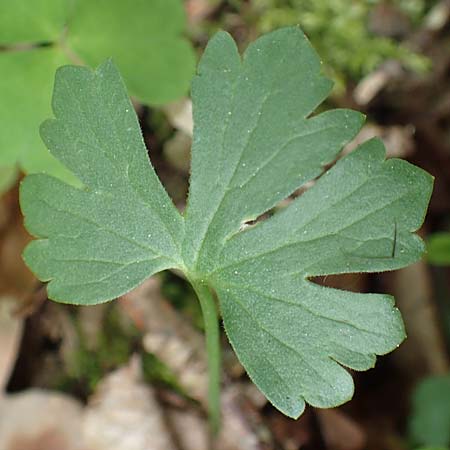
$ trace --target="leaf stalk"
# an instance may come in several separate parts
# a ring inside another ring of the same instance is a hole
[[[221,371],[221,360],[220,337],[219,322],[217,306],[209,287],[204,281],[191,281],[200,302],[205,328],[207,354],[208,372],[208,409],[210,426],[213,437],[218,434],[220,427],[220,393]]]

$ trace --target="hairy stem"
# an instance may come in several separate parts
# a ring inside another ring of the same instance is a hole
[[[220,426],[220,381],[221,363],[220,340],[218,312],[216,306],[215,301],[207,284],[197,281],[192,281],[193,286],[199,299],[202,311],[205,328],[208,366],[208,374],[209,378],[208,389],[208,404],[210,425],[213,436],[218,433]]]

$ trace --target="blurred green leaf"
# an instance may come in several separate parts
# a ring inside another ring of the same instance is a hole
[[[185,21],[182,0],[135,0],[131,2],[116,0],[39,0],[31,3],[25,0],[0,3],[0,44],[7,49],[0,52],[0,99],[0,121],[4,131],[0,135],[0,165],[11,166],[17,165],[26,172],[47,172],[73,184],[78,184],[75,177],[48,153],[39,136],[39,125],[51,112],[50,103],[54,74],[57,68],[72,61],[94,65],[108,57],[112,57],[121,70],[130,93],[146,104],[161,104],[174,100],[187,92],[194,69],[195,59],[192,47],[182,35]]]
[[[427,257],[429,262],[436,265],[450,265],[450,233],[446,232],[440,232],[431,235],[427,242],[427,249],[428,253]]]
[[[2,0],[0,3],[0,45],[31,43],[56,40],[60,35],[66,21],[68,10],[69,2],[61,0],[34,0],[31,2],[28,0]]]
[[[430,377],[421,382],[416,388],[412,398],[412,413],[410,419],[409,430],[411,439],[418,445],[422,445],[440,447],[447,447],[450,443],[450,375]]]
[[[144,103],[155,104],[163,104],[180,97],[188,91],[195,64],[195,60],[192,48],[188,41],[181,37],[185,23],[184,12],[180,0],[143,0],[128,2],[117,0],[78,0],[69,24],[69,30],[66,43],[86,63],[91,66],[97,66],[107,57],[111,56],[119,68],[131,95],[135,96]]]
[[[0,97],[2,101],[0,105],[0,121],[3,131],[0,135],[0,165],[12,166],[16,165],[28,172],[42,171],[52,174],[56,174],[65,180],[73,182],[75,178],[62,164],[52,157],[41,141],[39,134],[39,127],[43,119],[51,113],[51,106],[50,101],[55,70],[61,65],[69,62],[68,58],[56,48],[42,47],[25,51],[0,53]]]

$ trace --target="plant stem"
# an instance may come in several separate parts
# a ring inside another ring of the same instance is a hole
[[[221,363],[220,340],[218,313],[216,306],[215,301],[207,284],[200,281],[191,281],[199,299],[202,311],[205,328],[209,380],[208,385],[208,408],[210,425],[213,435],[217,435],[220,427],[220,381]]]

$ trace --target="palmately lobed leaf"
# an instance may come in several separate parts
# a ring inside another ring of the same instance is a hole
[[[359,294],[318,286],[310,278],[319,275],[390,270],[406,266],[421,258],[423,243],[414,233],[422,224],[432,188],[432,178],[422,170],[396,158],[385,161],[385,149],[379,140],[370,140],[339,161],[322,176],[324,165],[333,162],[344,145],[354,137],[363,122],[361,114],[348,110],[335,110],[312,116],[314,109],[328,96],[331,86],[320,72],[320,60],[299,28],[283,29],[260,38],[240,57],[233,39],[227,33],[216,34],[205,51],[193,83],[194,136],[190,190],[186,213],[182,216],[172,204],[149,162],[136,118],[117,69],[108,61],[95,72],[75,66],[58,70],[55,86],[53,108],[56,117],[42,125],[42,136],[52,154],[83,181],[84,189],[76,189],[45,175],[28,176],[22,184],[21,203],[29,231],[39,239],[31,243],[24,254],[26,262],[42,280],[49,281],[49,296],[59,301],[88,304],[109,300],[135,287],[153,273],[169,268],[181,269],[191,281],[205,283],[217,293],[227,335],[251,378],[276,407],[291,417],[299,417],[307,403],[323,408],[342,404],[353,395],[353,382],[345,367],[363,371],[375,365],[375,358],[394,349],[404,338],[403,322],[390,296],[378,294]],[[242,225],[268,211],[308,181],[318,178],[314,186],[273,216],[246,228]]]

